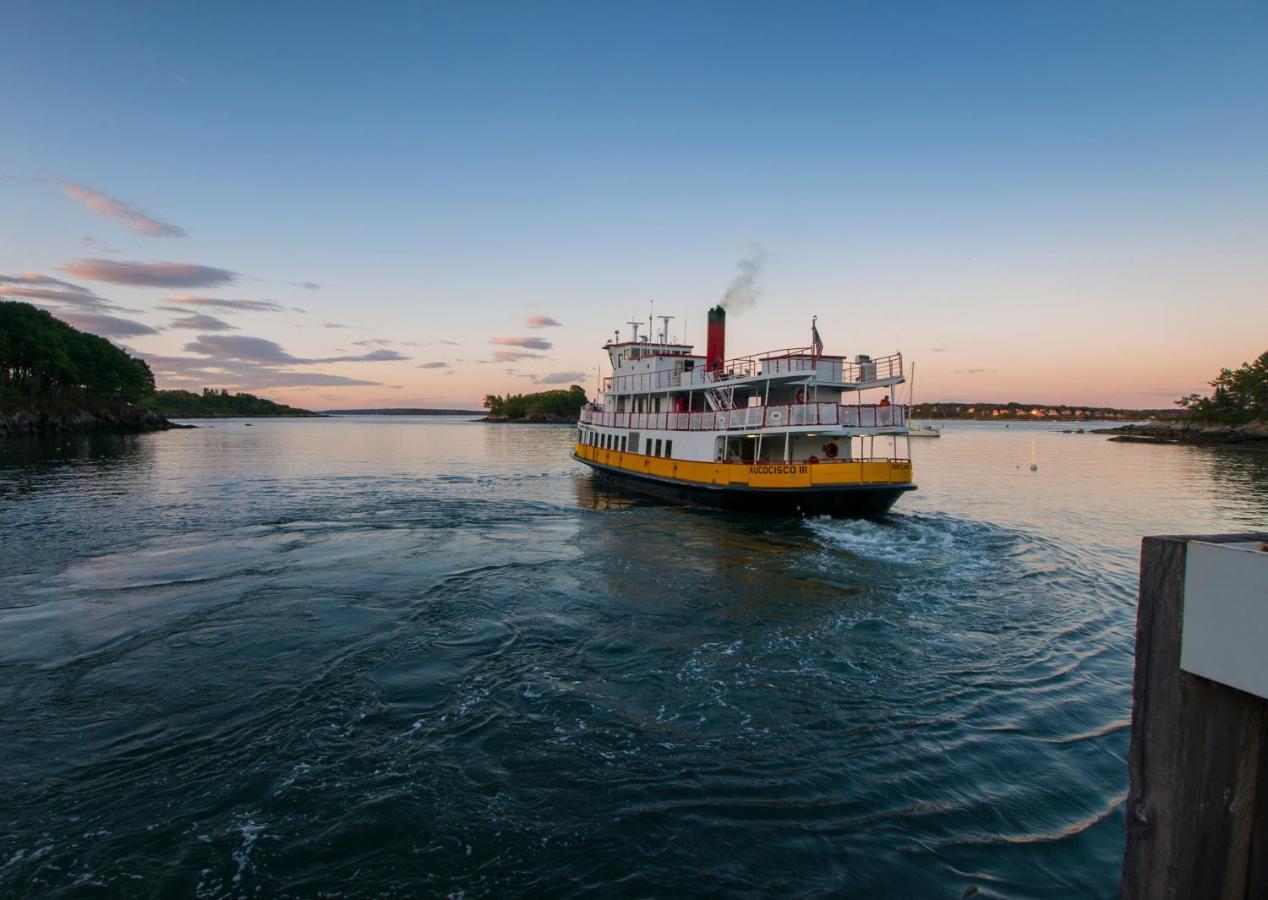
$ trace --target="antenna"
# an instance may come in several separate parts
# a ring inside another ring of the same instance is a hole
[[[654,335],[654,300],[649,300],[648,336],[649,341]]]
[[[668,322],[677,317],[668,315],[662,315],[658,317],[662,322],[662,327],[660,339],[661,343],[668,343],[669,339]]]
[[[632,341],[637,343],[639,338],[638,331],[642,324],[641,322],[634,321],[630,321],[626,323],[632,326],[633,334]]]

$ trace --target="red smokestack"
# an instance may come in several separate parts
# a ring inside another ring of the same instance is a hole
[[[719,305],[709,310],[708,315],[706,362],[706,371],[720,371],[725,358],[725,323],[726,313],[723,307]]]

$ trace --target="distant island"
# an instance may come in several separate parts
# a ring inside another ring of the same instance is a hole
[[[933,402],[916,404],[910,407],[910,419],[960,419],[990,421],[1013,420],[1036,421],[1048,420],[1061,421],[1135,421],[1159,418],[1181,418],[1185,413],[1171,409],[1127,409],[1040,403]]]
[[[44,311],[24,302],[0,301],[0,434],[27,434],[51,431],[84,430],[135,432],[165,429],[173,426],[159,413],[143,405],[143,400],[154,393],[154,378],[146,361],[133,357],[101,337],[75,329]]]
[[[201,395],[185,390],[157,390],[141,400],[142,405],[161,415],[177,418],[232,418],[255,417],[317,417],[318,413],[278,403],[247,393],[230,393],[225,389],[203,388]]]
[[[484,411],[474,410],[423,408],[371,408],[369,409],[334,409],[321,411],[322,415],[337,416],[359,416],[382,415],[417,416],[482,416]]]
[[[575,385],[565,390],[559,389],[528,394],[502,395],[486,395],[483,404],[488,411],[485,421],[497,423],[575,424],[588,398],[582,387]]]

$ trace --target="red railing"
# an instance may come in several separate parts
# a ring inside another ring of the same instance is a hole
[[[748,431],[761,428],[830,426],[834,427],[901,428],[907,425],[907,408],[900,405],[817,403],[749,407],[725,411],[639,413],[606,411],[592,403],[582,408],[580,424],[636,430],[716,431]]]
[[[605,392],[631,393],[661,391],[676,389],[705,389],[736,380],[761,376],[803,374],[820,382],[852,384],[863,384],[903,376],[903,365],[901,353],[862,362],[850,362],[839,356],[814,356],[808,348],[789,348],[725,361],[719,370],[708,370],[702,366],[680,372],[675,369],[667,369],[651,372],[609,376],[602,387]]]

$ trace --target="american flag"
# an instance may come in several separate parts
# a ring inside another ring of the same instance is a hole
[[[814,356],[822,355],[823,349],[823,343],[817,328],[817,316],[812,321],[812,352]]]

